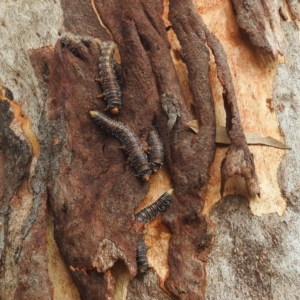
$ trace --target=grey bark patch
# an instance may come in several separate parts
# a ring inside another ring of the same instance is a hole
[[[12,2],[9,0],[2,0],[0,3],[0,22],[6,26],[0,26],[0,34],[1,38],[0,49],[0,62],[1,68],[0,77],[0,81],[13,90],[15,98],[22,106],[24,114],[30,119],[33,131],[37,134],[39,119],[35,116],[39,116],[43,107],[43,101],[39,87],[39,83],[35,76],[27,53],[28,49],[35,49],[42,46],[54,44],[58,36],[58,30],[62,25],[62,11],[60,5],[60,1],[39,1],[27,0],[24,2]]]
[[[294,19],[300,20],[299,2],[298,0],[287,0],[287,3],[289,7],[293,20]]]
[[[297,295],[300,282],[300,247],[298,242],[294,242],[299,235],[299,218],[293,210],[288,208],[284,217],[279,217],[275,214],[258,217],[251,215],[246,198],[239,196],[227,196],[223,202],[219,202],[211,212],[212,221],[216,224],[216,242],[210,255],[207,267],[207,281],[206,300],[221,299],[231,299],[235,300],[258,299],[293,299]]]
[[[105,238],[100,242],[93,262],[93,266],[96,267],[96,268],[99,273],[104,272],[109,269],[114,265],[114,263],[120,259],[126,262],[126,256],[125,252],[118,248],[116,244],[108,239]]]
[[[279,65],[273,84],[273,96],[272,107],[276,112],[279,122],[280,129],[284,136],[285,142],[291,146],[290,150],[286,152],[285,158],[282,160],[278,174],[280,184],[284,194],[288,197],[295,190],[299,187],[300,154],[299,151],[300,147],[299,128],[300,102],[300,59],[299,55],[300,51],[299,30],[296,24],[292,23],[283,22],[282,29],[284,34],[285,42],[284,49],[285,63]]]
[[[180,116],[180,113],[179,109],[178,104],[175,98],[170,95],[166,93],[163,93],[160,98],[162,103],[162,107],[164,111],[167,115],[168,117],[168,121],[167,125],[170,132],[172,130],[177,120]]]
[[[128,287],[128,290],[126,300],[154,300],[152,299],[159,300],[169,300],[174,299],[174,298],[166,294],[159,286],[159,279],[157,275],[154,270],[149,270],[146,275],[145,275],[141,278],[136,278],[132,281],[130,283]]]

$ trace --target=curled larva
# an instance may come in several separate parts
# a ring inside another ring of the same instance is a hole
[[[95,39],[99,47],[100,52],[99,63],[99,73],[100,77],[95,80],[100,82],[103,90],[102,94],[98,95],[98,98],[103,98],[107,103],[107,109],[113,114],[118,114],[121,108],[121,93],[120,82],[121,73],[120,64],[117,63],[114,58],[117,48],[116,44],[112,41],[101,42],[99,39]]]
[[[147,272],[148,268],[147,251],[147,247],[145,243],[144,237],[141,237],[138,241],[137,249],[137,253],[136,257],[137,265],[139,273],[144,274]]]
[[[128,160],[130,164],[135,170],[138,176],[142,178],[144,181],[148,182],[150,178],[152,172],[149,166],[147,155],[144,152],[136,134],[128,127],[122,123],[111,119],[105,115],[97,111],[91,111],[90,113],[92,117],[97,123],[103,129],[108,133],[116,137],[123,145],[124,149],[128,155]]]
[[[146,223],[153,219],[159,214],[165,210],[166,208],[170,203],[172,199],[172,197],[173,189],[171,189],[167,191],[161,196],[153,203],[139,211],[135,214],[136,220]]]
[[[149,161],[149,165],[152,170],[153,174],[156,174],[158,170],[162,166],[164,157],[164,151],[162,142],[156,130],[154,130],[150,132],[148,136],[147,141],[149,147],[148,151]]]

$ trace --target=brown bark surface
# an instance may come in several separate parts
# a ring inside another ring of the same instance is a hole
[[[96,299],[109,290],[109,270],[119,260],[123,261],[128,269],[132,279],[136,273],[136,246],[139,230],[133,221],[134,209],[146,195],[149,186],[135,178],[132,168],[124,167],[124,154],[117,149],[118,141],[99,130],[87,113],[95,108],[103,110],[104,102],[96,102],[95,97],[100,91],[94,80],[98,71],[97,63],[99,52],[93,42],[87,47],[79,44],[74,54],[58,41],[54,51],[48,48],[32,51],[30,57],[39,79],[45,82],[47,94],[48,119],[53,122],[62,117],[66,125],[63,139],[53,136],[54,147],[62,142],[62,149],[57,178],[49,185],[50,206],[53,211],[55,227],[55,238],[64,259],[71,268],[73,277],[82,297],[88,299]],[[193,90],[195,115],[189,112],[189,108],[183,98],[175,70],[169,52],[169,45],[161,17],[162,5],[146,5],[136,0],[130,5],[121,3],[118,11],[115,4],[102,6],[100,2],[95,2],[103,21],[110,30],[119,47],[123,73],[122,92],[123,108],[118,120],[128,124],[144,141],[155,122],[162,137],[166,150],[167,164],[175,190],[172,205],[164,219],[172,235],[169,252],[170,272],[166,287],[175,295],[192,299],[203,297],[204,275],[203,263],[198,259],[192,262],[190,258],[195,252],[199,253],[209,245],[203,245],[202,237],[206,236],[207,220],[198,216],[203,206],[203,199],[199,202],[199,193],[208,180],[208,171],[213,159],[215,146],[215,123],[212,93],[208,78],[209,66],[209,54],[203,42],[202,47],[207,57],[201,61],[192,76],[191,88],[195,84],[199,84],[199,89]],[[159,100],[165,98],[180,111],[180,117],[172,127],[167,126],[168,119]],[[203,128],[197,139],[185,126],[186,122],[196,116],[201,116]],[[191,46],[187,45],[186,53],[196,50]],[[200,57],[202,52],[198,50],[194,57]],[[204,83],[200,78],[206,74]]]
[[[80,43],[72,53],[59,39],[53,47],[47,46],[29,50],[29,56],[42,96],[41,112],[36,122],[39,131],[36,138],[30,128],[24,128],[27,121],[11,96],[1,89],[0,110],[0,182],[1,212],[5,219],[6,241],[0,244],[0,255],[5,264],[0,270],[1,280],[7,274],[10,266],[19,264],[17,279],[12,280],[15,270],[10,273],[8,292],[9,299],[58,299],[53,290],[56,275],[50,269],[49,240],[54,240],[49,232],[49,222],[54,224],[54,237],[58,247],[56,255],[67,267],[66,273],[73,277],[62,286],[75,290],[73,299],[197,299],[205,299],[207,260],[214,243],[214,227],[209,219],[210,205],[205,206],[209,180],[216,150],[215,140],[216,120],[212,86],[211,58],[214,57],[216,76],[220,80],[226,115],[226,125],[231,144],[222,167],[221,195],[228,178],[238,174],[244,176],[250,196],[259,195],[259,186],[252,155],[245,140],[232,78],[223,46],[217,37],[207,28],[192,1],[170,0],[168,20],[171,25],[167,28],[161,16],[167,13],[162,1],[123,0],[94,0],[90,3],[82,0],[70,1],[62,0],[65,30],[79,36],[89,36],[93,40],[88,44]],[[99,51],[93,37],[103,40],[113,39],[118,45],[122,71],[122,110],[118,116],[107,115],[129,126],[144,145],[149,132],[156,127],[164,144],[165,160],[163,168],[146,184],[135,176],[134,169],[126,164],[126,154],[118,149],[120,142],[100,129],[90,117],[90,110],[104,111],[106,102],[95,97],[102,92],[100,85],[94,80],[99,74]],[[277,36],[269,43],[270,30],[277,31],[270,24],[273,16],[268,7],[257,4],[245,9],[241,2],[232,0],[240,27],[246,31],[254,45],[275,56],[281,52]],[[135,213],[143,200],[149,200],[163,185],[160,181],[174,189],[172,202],[163,215],[145,226],[135,220]],[[146,275],[137,274],[136,254],[138,239],[144,235],[149,254],[160,250]],[[185,98],[174,64],[174,55],[183,62],[186,69],[190,99]],[[168,253],[163,277],[155,264],[164,250]],[[167,30],[171,30],[180,45],[180,52],[171,48]],[[199,133],[195,135],[185,124],[197,118],[200,123]],[[237,261],[237,268],[246,270],[255,257],[254,253],[249,260]],[[19,230],[14,229],[10,221],[20,219]],[[244,19],[253,21],[254,27],[245,28]],[[7,228],[20,232],[16,237],[9,232]],[[218,205],[216,212],[225,213]],[[25,209],[20,203],[25,200]],[[260,272],[268,272],[264,267]],[[263,257],[265,252],[260,248]]]

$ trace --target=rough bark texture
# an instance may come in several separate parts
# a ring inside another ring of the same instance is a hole
[[[292,149],[283,160],[278,173],[282,191],[288,200],[286,214],[281,219],[276,214],[259,217],[251,215],[245,197],[227,196],[211,212],[215,227],[209,221],[210,207],[206,196],[212,186],[207,184],[210,178],[212,162],[220,174],[220,160],[213,162],[215,151],[215,115],[213,95],[221,98],[223,88],[228,127],[233,149],[244,149],[247,163],[254,164],[244,139],[241,124],[248,114],[238,112],[237,106],[250,100],[238,98],[234,92],[235,76],[242,76],[238,68],[233,71],[234,59],[227,55],[232,77],[225,56],[227,40],[221,35],[211,35],[223,26],[214,22],[215,29],[206,25],[209,9],[230,7],[229,1],[214,2],[211,6],[206,2],[173,0],[163,5],[162,1],[120,0],[70,1],[55,3],[24,1],[13,3],[6,1],[0,4],[0,84],[14,91],[14,99],[1,88],[0,107],[0,299],[266,299],[293,299],[298,292],[299,280],[299,246],[294,241],[299,237],[299,154],[298,121],[299,109],[299,33],[295,24],[284,22],[281,26],[285,39],[284,44],[280,44],[280,27],[275,8],[270,9],[268,1],[258,3],[233,1],[239,24],[249,35],[252,43],[275,56],[283,52],[287,62],[279,66],[274,82],[274,97],[267,102],[270,112],[277,115],[287,143]],[[118,148],[120,143],[100,129],[89,116],[89,110],[105,110],[105,101],[95,99],[102,89],[93,79],[98,76],[99,50],[93,42],[88,46],[80,44],[74,53],[62,45],[59,36],[65,30],[81,36],[88,35],[105,40],[112,39],[118,44],[122,68],[122,111],[116,119],[131,127],[143,144],[155,124],[161,136],[166,154],[164,167],[147,185],[134,176],[134,169],[124,165],[127,156]],[[164,215],[144,226],[134,219],[136,208],[161,182],[169,181],[169,176],[174,189],[173,200]],[[137,275],[136,257],[137,241],[144,234],[148,249],[150,269],[145,276]],[[165,278],[158,271],[163,253],[159,247],[163,234],[168,256]],[[200,131],[197,136],[187,128],[186,123],[196,118],[200,119]],[[291,17],[296,17],[298,6],[289,0]],[[179,80],[173,64],[184,61]],[[169,7],[170,30],[166,32],[166,12]],[[238,42],[244,43],[253,51],[244,35]],[[186,88],[191,95],[191,102],[184,98]],[[179,85],[185,75],[189,87]],[[256,56],[250,66],[260,65]],[[220,78],[221,86],[215,83],[213,76]],[[250,179],[255,179],[254,169],[250,169]],[[99,16],[107,29],[100,25]],[[214,186],[219,190],[220,179]],[[236,191],[227,187],[232,195]]]
[[[286,15],[283,4],[284,3],[276,4],[282,1],[265,0],[259,1],[235,0],[231,0],[237,15],[237,20],[239,25],[248,35],[252,43],[261,50],[262,50],[272,55],[274,58],[278,56],[278,54],[282,54],[282,47],[280,38],[278,35],[279,25],[279,19],[278,10],[280,9],[283,15]]]
[[[279,14],[285,20],[289,19],[283,1],[279,0],[276,1],[272,0],[253,1],[241,0],[231,0],[237,15],[237,20],[239,25],[248,35],[253,45],[270,54],[275,58],[280,54],[282,54],[282,45],[281,36],[278,34],[280,30],[280,25]],[[300,15],[298,1],[296,0],[287,0],[287,4],[293,19],[300,20]]]
[[[298,55],[300,48],[298,36],[300,31],[297,26],[290,22],[283,22],[280,27],[285,40],[283,51],[286,63],[279,65],[273,84],[273,98],[270,104],[272,109],[276,112],[286,143],[291,145],[292,149],[287,151],[278,171],[279,182],[282,190],[287,200],[287,207],[284,215],[280,218],[275,214],[264,215],[258,218],[250,214],[247,200],[238,196],[228,196],[211,211],[211,217],[216,226],[216,243],[210,255],[211,260],[207,268],[207,280],[206,299],[227,299],[229,294],[231,299],[297,299],[298,293],[293,287],[299,286],[299,243],[294,241],[299,237],[299,169],[300,165],[299,144],[299,132],[296,128],[299,121],[300,98],[299,79],[300,60]]]
[[[126,62],[129,58],[124,58],[122,48],[129,45],[123,30],[124,26],[130,26],[139,37],[140,53],[146,52],[152,68],[159,96],[167,95],[175,105],[179,102],[181,116],[171,134],[166,126],[166,122],[160,107],[155,111],[159,130],[162,134],[162,139],[167,148],[166,155],[174,190],[172,205],[165,216],[165,221],[172,234],[169,251],[169,258],[170,272],[166,285],[174,295],[184,298],[194,299],[202,297],[204,282],[203,262],[198,261],[191,261],[190,258],[198,248],[202,229],[207,230],[207,220],[198,216],[202,208],[203,199],[199,201],[199,193],[208,180],[208,171],[213,159],[215,146],[214,142],[215,124],[213,103],[211,89],[208,77],[209,68],[208,63],[209,57],[206,49],[206,58],[199,62],[199,66],[195,70],[191,85],[199,83],[199,88],[194,90],[194,97],[196,116],[201,115],[203,130],[195,140],[192,133],[186,130],[185,125],[189,117],[187,104],[183,101],[181,92],[168,49],[168,44],[163,24],[159,17],[162,7],[156,3],[146,5],[142,2],[132,1],[130,5],[120,2],[119,14],[116,13],[117,2],[111,2],[111,6],[98,0],[96,5],[104,22],[119,45],[122,63],[122,68],[126,71]],[[136,57],[133,56],[130,66],[133,70],[137,68]],[[195,51],[194,47],[190,45],[186,52]],[[200,78],[206,74],[206,79],[203,83]],[[141,84],[139,90],[144,89]],[[203,54],[201,50],[197,54]],[[144,59],[144,69],[146,64]],[[199,278],[195,282],[195,277]],[[146,116],[142,119],[147,120]],[[114,15],[114,18],[108,17]]]
[[[240,175],[244,177],[248,191],[251,196],[255,196],[260,194],[258,179],[256,174],[253,156],[248,147],[245,135],[242,127],[234,88],[230,71],[225,53],[221,44],[215,36],[207,32],[207,42],[213,53],[215,58],[218,77],[223,88],[223,93],[224,105],[226,113],[226,129],[231,142],[225,158],[222,162],[221,173],[221,196],[223,197],[224,188],[227,180],[236,175]]]

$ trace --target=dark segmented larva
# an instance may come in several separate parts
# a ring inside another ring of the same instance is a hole
[[[153,219],[159,214],[166,209],[166,208],[170,203],[172,199],[172,197],[173,189],[171,189],[167,191],[161,196],[155,202],[144,208],[135,214],[136,220],[146,223]]]
[[[66,46],[73,52],[75,52],[76,49],[81,42],[82,44],[82,40],[77,36],[71,33],[67,33],[63,35],[61,39],[62,43]]]
[[[115,71],[117,81],[119,84],[119,86],[122,80],[122,73],[121,64],[115,60],[113,62],[113,67]]]
[[[156,174],[158,170],[162,166],[164,157],[164,151],[162,142],[156,130],[154,130],[150,132],[148,136],[147,141],[149,148],[149,153],[148,151],[149,159],[149,165],[152,170],[153,174]]]
[[[147,272],[148,268],[147,251],[147,247],[145,243],[144,237],[141,237],[138,241],[137,249],[137,253],[136,257],[137,265],[139,273],[144,274]]]
[[[71,33],[67,33],[62,36],[61,40],[63,44],[64,45],[76,56],[84,60],[88,57],[86,55],[88,54],[86,47],[89,47],[90,43],[94,40],[94,38],[90,36],[82,36],[80,37],[75,35]]]
[[[105,115],[97,111],[91,111],[90,113],[92,117],[97,123],[103,129],[108,133],[111,134],[121,141],[125,150],[129,157],[128,158],[130,164],[135,170],[138,176],[142,178],[144,181],[148,182],[150,178],[152,172],[149,166],[147,156],[143,150],[138,138],[134,132],[130,128],[126,126],[122,123],[111,119]]]
[[[103,90],[103,94],[99,95],[98,98],[104,98],[105,101],[107,101],[107,109],[113,114],[118,114],[121,108],[121,90],[119,81],[121,74],[120,64],[116,62],[114,58],[117,48],[116,44],[112,41],[101,42],[99,39],[95,39],[99,46],[100,53],[99,62],[99,72],[100,78],[96,80],[101,82],[101,85]]]

